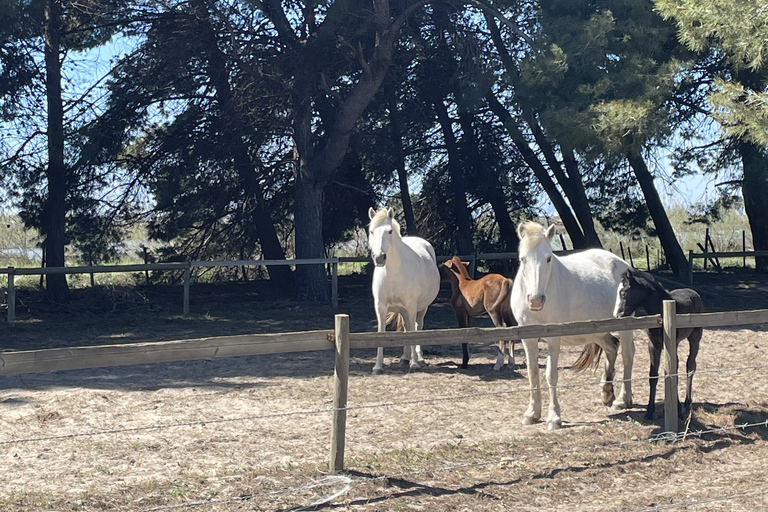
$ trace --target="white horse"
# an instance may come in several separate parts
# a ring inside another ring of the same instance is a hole
[[[617,290],[625,270],[631,267],[624,261],[607,250],[593,249],[560,257],[553,254],[551,242],[556,230],[554,225],[545,228],[534,222],[525,222],[518,227],[520,264],[514,283],[510,301],[514,315],[520,325],[558,323],[612,318]],[[607,405],[613,404],[616,409],[632,406],[631,376],[634,352],[633,331],[621,331],[620,336],[624,369],[622,391],[614,403],[613,381],[619,341],[609,333],[545,338],[548,351],[546,375],[550,396],[547,429],[561,428],[560,406],[557,397],[558,359],[561,346],[587,345],[573,368],[579,370],[598,364],[601,352],[605,351],[606,359],[602,381],[602,400]],[[529,405],[522,419],[522,424],[531,424],[541,419],[541,391],[539,386],[538,339],[523,339],[531,393]]]
[[[369,244],[373,261],[375,265],[373,276],[372,289],[378,324],[378,331],[382,332],[386,330],[387,315],[390,311],[401,315],[404,330],[408,332],[422,329],[425,315],[429,306],[437,296],[440,286],[440,276],[433,247],[424,239],[410,236],[402,237],[399,224],[394,220],[392,208],[376,211],[370,207]],[[414,370],[425,364],[420,345],[411,346],[405,345],[401,362],[410,361],[410,369]],[[381,373],[383,369],[383,347],[379,347],[373,373]]]

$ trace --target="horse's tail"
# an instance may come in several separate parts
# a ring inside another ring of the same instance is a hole
[[[397,313],[388,313],[386,321],[386,325],[394,323],[397,331],[403,331],[405,330],[403,318],[401,314]]]
[[[571,368],[577,371],[582,371],[592,367],[593,370],[597,370],[603,350],[597,343],[591,343],[584,346],[582,352]]]
[[[509,306],[510,297],[513,283],[512,279],[504,278],[501,284],[501,290],[494,303],[491,307],[492,310],[495,310],[500,307],[504,307],[506,301],[506,306]],[[512,325],[507,325],[508,328]],[[505,310],[510,308],[506,307]]]

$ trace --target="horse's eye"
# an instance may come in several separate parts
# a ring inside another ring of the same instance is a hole
[[[524,256],[522,259],[521,257],[521,262],[523,265],[526,264],[526,259]]]
[[[393,232],[393,230],[391,228],[388,230],[388,234],[392,234]]]
[[[552,258],[551,256],[548,256],[546,261],[548,262],[546,263],[550,263]]]

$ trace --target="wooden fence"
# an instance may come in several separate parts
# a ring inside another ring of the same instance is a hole
[[[748,257],[754,257],[759,256],[763,257],[768,256],[768,251],[763,250],[759,251],[747,251],[725,252],[710,252],[706,251],[699,253],[695,253],[691,250],[689,250],[689,271],[688,282],[691,286],[693,283],[693,263],[695,259],[700,259],[704,260],[706,269],[706,262],[708,261],[712,262],[713,266],[719,267],[718,258],[735,258],[740,257],[745,260]],[[743,265],[747,265],[745,261]]]
[[[401,346],[405,344],[438,345],[465,343],[488,343],[503,339],[536,338],[652,328],[663,324],[668,365],[665,379],[665,431],[677,432],[677,345],[673,334],[676,328],[729,326],[768,322],[768,310],[760,310],[676,315],[673,301],[665,301],[663,315],[565,323],[494,328],[439,329],[406,333],[392,332],[349,333],[349,319],[347,315],[336,315],[334,333],[325,330],[301,332],[241,335],[146,343],[21,351],[0,352],[0,376],[124,365],[203,359],[215,359],[225,357],[335,349],[334,391],[330,467],[332,471],[341,471],[344,466],[345,433],[349,367],[349,353],[350,349]]]
[[[191,269],[198,268],[257,266],[270,266],[316,264],[330,265],[331,278],[331,303],[334,308],[338,307],[338,267],[340,263],[359,262],[367,262],[371,259],[365,255],[359,257],[343,257],[308,259],[270,260],[242,260],[196,261],[118,265],[32,268],[19,268],[9,267],[0,269],[0,274],[7,274],[7,289],[8,297],[7,322],[12,326],[14,322],[16,304],[15,277],[23,275],[116,273],[125,272],[138,272],[183,270],[183,315],[189,315]],[[689,254],[689,284],[693,285],[693,260],[698,259],[714,261],[718,258],[768,256],[768,251],[710,252],[695,253],[691,250]],[[478,261],[505,260],[517,260],[517,252],[506,252],[504,253],[476,253],[460,256],[462,260],[470,262],[469,269],[473,277]],[[438,262],[444,262],[453,256],[437,256]],[[568,254],[577,251],[571,250],[554,251],[558,254]]]

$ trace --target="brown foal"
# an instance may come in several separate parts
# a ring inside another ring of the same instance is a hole
[[[509,327],[516,324],[510,305],[510,297],[513,281],[499,274],[488,274],[477,280],[471,278],[467,270],[468,262],[463,262],[457,255],[440,266],[441,281],[450,283],[452,290],[451,302],[460,328],[471,327],[473,317],[488,313],[495,327]],[[510,341],[508,347],[506,342],[502,340],[498,345],[499,352],[494,370],[500,370],[504,363],[504,357],[505,353],[509,355],[509,364],[514,368],[514,340]],[[462,344],[463,355],[461,368],[467,368],[469,357],[467,343]]]

